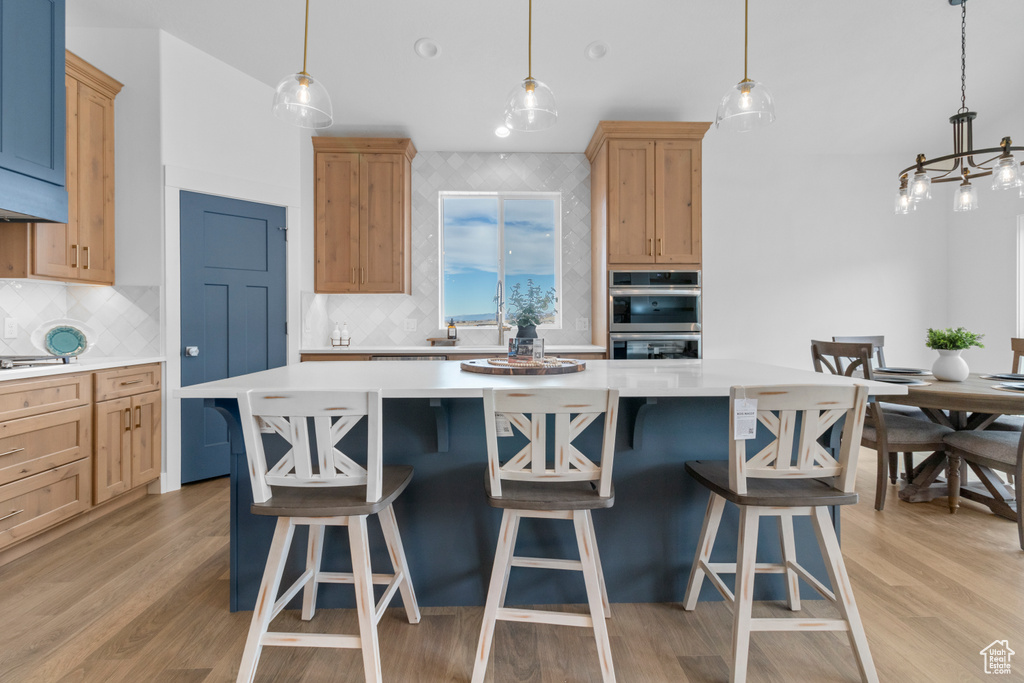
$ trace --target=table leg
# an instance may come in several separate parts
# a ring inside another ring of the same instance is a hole
[[[942,451],[936,451],[927,457],[915,470],[915,476],[905,484],[898,494],[900,499],[907,502],[925,502],[946,495],[948,491],[942,486],[931,486],[947,467],[946,453]]]
[[[947,454],[947,474],[948,478],[947,485],[948,505],[951,514],[955,514],[959,508],[960,487],[961,475],[960,477],[961,462],[961,458],[958,453],[951,452]]]

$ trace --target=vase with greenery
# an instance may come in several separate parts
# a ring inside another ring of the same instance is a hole
[[[555,288],[545,290],[528,278],[524,288],[521,283],[514,284],[509,290],[506,300],[506,320],[517,325],[517,337],[524,338],[537,338],[536,326],[556,312],[555,305],[557,301]]]
[[[969,375],[969,368],[966,362],[961,356],[962,351],[974,347],[985,348],[981,341],[984,335],[971,332],[962,327],[955,328],[938,329],[928,328],[926,346],[935,350],[939,353],[939,357],[933,365],[932,372],[936,379],[943,381],[964,381]]]

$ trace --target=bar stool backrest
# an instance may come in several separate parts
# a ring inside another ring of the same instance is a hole
[[[876,357],[877,363],[877,367],[886,367],[884,355],[884,335],[861,335],[859,336],[833,336],[831,341],[845,343],[862,343],[866,342],[872,344],[872,353],[869,353],[869,358],[872,354]]]
[[[300,391],[272,392],[252,390],[241,394],[238,399],[254,501],[260,503],[270,500],[274,486],[320,488],[324,487],[367,486],[366,502],[378,501],[382,494],[382,457],[381,392]],[[366,465],[361,464],[338,448],[339,443],[365,416],[367,421]],[[284,439],[291,447],[273,467],[268,466],[262,435],[266,428]]]
[[[832,488],[848,493],[854,491],[857,457],[861,441],[868,391],[867,386],[772,385],[768,386],[733,386],[730,392],[730,431],[729,466],[730,488],[738,494],[747,494],[747,478],[795,479],[800,478],[831,479]],[[736,402],[743,399],[755,400],[757,424],[764,426],[774,437],[771,442],[751,457],[747,456],[747,440],[736,438]],[[839,454],[835,459],[818,441],[824,432],[845,416]]]
[[[1013,363],[1011,373],[1020,373],[1020,362],[1023,357],[1024,359],[1024,338],[1011,338],[1011,346],[1013,353]]]
[[[536,482],[598,481],[598,496],[607,497],[611,495],[613,463],[619,391],[602,389],[553,389],[484,390],[483,400],[491,496],[501,497],[501,480],[516,480]],[[526,445],[502,464],[499,452],[496,424],[497,415],[505,415],[513,429],[527,438]],[[602,416],[604,425],[600,460],[596,462],[580,451],[573,442],[584,430]],[[554,451],[549,458],[547,451],[547,415],[554,415]]]

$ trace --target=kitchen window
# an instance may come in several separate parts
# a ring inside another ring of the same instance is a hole
[[[561,214],[559,193],[466,193],[442,192],[440,196],[441,252],[440,324],[443,328],[451,318],[460,327],[494,327],[496,323],[496,297],[498,282],[502,283],[505,299],[516,285],[524,292],[531,283],[545,292],[553,290],[556,301],[560,299],[561,275]],[[560,306],[556,304],[556,312],[541,322],[543,327],[561,328]]]

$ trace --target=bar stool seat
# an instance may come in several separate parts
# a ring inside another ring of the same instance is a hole
[[[737,505],[776,506],[780,505],[789,506],[843,505],[856,504],[859,498],[858,493],[838,491],[823,481],[815,479],[756,479],[747,481],[747,493],[740,494],[730,489],[729,482],[729,461],[690,461],[686,463],[685,469],[696,481],[724,499]]]
[[[252,504],[250,508],[252,514],[264,516],[304,517],[366,516],[377,514],[392,504],[411,482],[414,470],[412,466],[383,466],[382,471],[382,497],[376,501],[366,502],[366,485],[346,488],[299,488],[271,486],[272,496],[266,502]]]
[[[488,503],[493,507],[503,509],[552,510],[588,510],[610,508],[614,505],[614,487],[608,497],[602,497],[591,481],[537,483],[526,481],[503,481],[500,496],[492,496],[489,476],[485,480],[485,490],[488,497]]]

